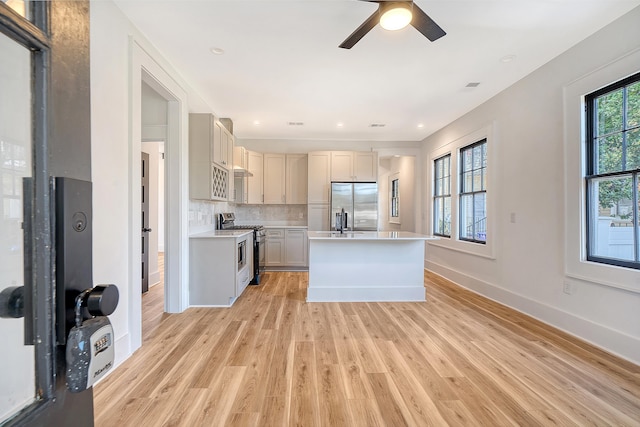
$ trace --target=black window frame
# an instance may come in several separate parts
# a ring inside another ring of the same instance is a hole
[[[444,218],[444,213],[445,201],[448,197],[451,207],[451,179],[452,175],[451,162],[451,154],[450,152],[433,160],[434,173],[433,184],[434,185],[433,192],[433,234],[440,237],[451,238],[452,224],[450,220],[449,225],[449,235],[444,232],[445,228],[443,222],[443,227],[441,227],[436,223],[438,218],[436,215],[438,200],[441,200],[442,213],[440,213],[442,218]],[[446,159],[449,164],[449,174],[446,176],[439,176],[438,171],[438,162],[444,161]],[[439,180],[443,180],[448,177],[449,178],[448,187],[442,194],[438,194],[438,184]]]
[[[463,217],[462,201],[463,197],[471,195],[473,199],[473,203],[475,206],[475,197],[479,194],[484,194],[485,200],[485,213],[487,206],[487,195],[486,184],[484,185],[484,189],[470,191],[464,191],[464,173],[469,171],[464,170],[464,152],[469,151],[473,153],[473,149],[478,146],[485,145],[487,154],[488,152],[488,142],[487,137],[459,149],[459,159],[458,163],[459,167],[459,177],[458,212],[458,239],[462,241],[476,243],[486,245],[488,236],[486,236],[486,228],[487,216],[483,219],[485,224],[485,240],[481,240],[473,238],[463,237],[462,232],[464,224]],[[487,166],[481,166],[481,169],[484,169],[483,174],[485,178],[481,181],[486,183],[486,173],[488,168]],[[475,215],[474,217],[474,229],[471,235],[476,236],[475,224],[480,221],[475,221]],[[471,172],[478,170],[472,167]]]
[[[391,179],[391,191],[390,200],[391,204],[390,209],[390,218],[399,218],[399,178]]]
[[[603,96],[634,84],[640,82],[640,72],[635,74],[593,92],[585,96],[585,142],[586,146],[585,167],[585,209],[586,261],[640,270],[640,228],[639,219],[640,213],[638,187],[640,183],[640,167],[634,169],[603,173],[598,173],[598,160],[597,139],[602,136],[596,133],[597,119],[596,100]],[[632,181],[632,201],[633,213],[632,217],[634,242],[634,261],[625,260],[600,256],[593,254],[594,240],[594,224],[596,224],[592,217],[593,208],[591,204],[599,202],[592,200],[591,194],[594,181],[604,178],[623,178],[628,176]],[[621,131],[623,149],[621,161],[625,162],[627,133],[640,128],[640,124],[631,128],[626,128],[628,112],[626,108],[626,90],[623,90],[623,127]]]

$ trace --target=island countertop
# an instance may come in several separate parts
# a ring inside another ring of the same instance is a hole
[[[411,232],[399,231],[347,231],[343,233],[332,231],[309,231],[307,232],[309,240],[385,240],[389,241],[398,240],[435,240],[439,239],[438,237],[419,234]]]

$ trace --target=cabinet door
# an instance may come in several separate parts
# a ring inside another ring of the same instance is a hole
[[[329,198],[331,175],[331,152],[309,152],[308,157],[308,203],[329,203]]]
[[[225,164],[227,168],[231,170],[234,164],[234,152],[235,140],[234,136],[225,129],[223,129],[226,135],[226,142],[227,152]]]
[[[286,154],[286,190],[285,192],[287,204],[307,204],[308,164],[307,155],[303,154]]]
[[[248,151],[247,157],[248,169],[252,176],[248,177],[247,184],[247,204],[263,204],[263,155],[260,153]]]
[[[329,204],[308,204],[308,231],[330,231],[329,216]]]
[[[354,159],[353,152],[346,152],[339,151],[331,153],[331,181],[354,181],[353,163]]]
[[[377,152],[356,152],[354,155],[354,173],[356,181],[367,182],[372,182],[377,181]]]
[[[285,165],[286,158],[284,154],[264,154],[264,204],[282,204],[286,203],[285,194],[285,174],[286,170]]]
[[[284,265],[285,255],[285,237],[283,229],[267,229],[266,235],[265,251],[266,253],[265,266],[280,266]]]
[[[307,238],[305,229],[287,229],[285,232],[285,247],[286,251],[285,258],[285,266],[303,266],[307,265],[307,254],[308,248],[306,242]]]
[[[212,131],[212,137],[211,141],[212,147],[212,157],[211,161],[223,167],[226,166],[224,162],[226,158],[226,147],[223,155],[222,143],[223,133],[222,125],[218,122],[211,116],[212,123],[211,127]]]
[[[212,133],[213,129],[213,116],[209,114],[189,114],[189,198],[194,199],[211,200],[211,180],[210,176],[211,172],[213,157],[212,149],[213,149]]]

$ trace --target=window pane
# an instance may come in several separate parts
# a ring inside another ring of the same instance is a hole
[[[487,167],[487,146],[486,142],[482,144],[482,167],[485,168]]]
[[[640,82],[638,82],[627,87],[627,128],[631,128],[640,125]]]
[[[640,169],[640,128],[635,130],[627,132],[627,159],[626,157],[627,168],[626,170]]]
[[[624,177],[593,179],[589,182],[591,199],[599,203],[593,204],[589,215],[591,232],[590,236],[591,254],[595,256],[615,259],[633,261],[635,257],[634,250],[633,205],[633,181],[631,176]]]
[[[472,189],[473,177],[472,172],[465,172],[463,178],[463,183],[462,192],[464,193],[473,191]]]
[[[443,165],[442,163],[442,159],[437,159],[439,160],[435,160],[434,169],[434,177],[436,180],[442,177],[442,169]]]
[[[25,277],[25,243],[23,233],[23,209],[22,182],[23,178],[32,176],[31,154],[33,137],[32,132],[32,64],[30,51],[4,35],[0,33],[0,175],[2,183],[0,187],[0,292],[9,287],[30,286]],[[36,398],[35,381],[35,363],[34,346],[24,346],[24,319],[4,319],[0,320],[0,337],[2,337],[2,362],[0,370],[0,422],[32,402]]]
[[[444,194],[444,190],[443,185],[444,184],[442,179],[438,179],[435,183],[435,196],[439,196]]]
[[[478,169],[473,171],[473,191],[481,191],[482,189],[482,175],[483,169]]]
[[[442,235],[450,236],[451,234],[451,197],[445,197],[444,200],[444,204],[443,231]]]
[[[473,148],[473,169],[477,169],[481,168],[482,164],[482,145],[478,145]]]
[[[444,227],[444,223],[443,218],[444,217],[443,198],[436,198],[434,201],[434,232],[437,234],[443,234]]]
[[[609,134],[609,133],[622,130],[623,124],[623,90],[620,89],[597,98],[596,102],[597,120],[597,136]]]
[[[474,221],[473,210],[473,195],[464,195],[461,197],[460,210],[460,237],[464,239],[473,239],[473,225]]]
[[[12,9],[20,15],[26,19],[30,19],[29,2],[25,0],[0,0],[4,2]]]
[[[464,150],[463,152],[462,150],[463,160],[463,171],[470,171],[472,168],[472,151],[470,150]]]
[[[618,172],[623,170],[622,159],[622,153],[623,149],[622,140],[622,134],[617,134],[597,139],[598,161],[596,174],[602,174],[612,172]]]
[[[450,177],[447,177],[443,179],[443,194],[448,195],[452,194],[451,193],[450,184],[451,184]]]
[[[486,241],[486,194],[484,193],[474,194],[474,239],[481,241]]]
[[[446,156],[448,157],[443,158],[443,176],[450,176],[450,156]]]

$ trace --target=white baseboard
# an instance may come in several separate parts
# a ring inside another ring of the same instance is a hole
[[[159,283],[160,281],[160,272],[158,271],[156,271],[152,273],[149,273],[149,285],[150,287]]]
[[[564,311],[560,309],[534,300],[444,266],[425,260],[425,268],[471,291],[521,312],[580,339],[629,361],[640,365],[640,339],[589,320]],[[427,291],[427,301],[429,296]]]

